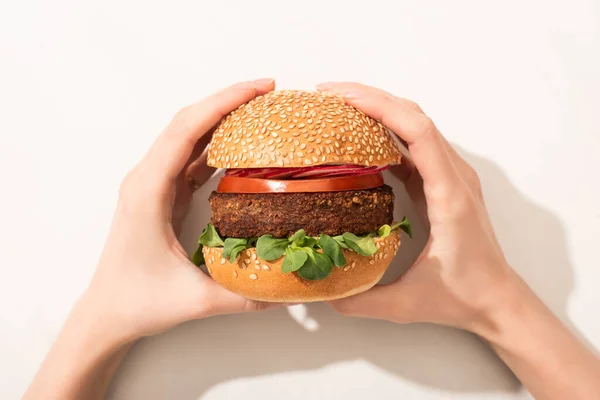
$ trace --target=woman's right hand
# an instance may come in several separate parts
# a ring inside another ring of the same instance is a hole
[[[423,195],[427,205],[427,216],[430,226],[430,237],[425,248],[414,264],[403,276],[393,283],[376,287],[362,294],[331,302],[332,306],[342,314],[383,319],[401,323],[414,322],[429,322],[467,329],[477,333],[484,328],[488,317],[503,301],[505,290],[517,276],[508,265],[496,238],[484,203],[479,179],[474,169],[459,156],[417,104],[391,95],[381,90],[353,83],[329,83],[318,86],[320,90],[332,91],[342,95],[347,102],[381,122],[407,143],[412,160],[405,159],[401,174],[413,199]]]

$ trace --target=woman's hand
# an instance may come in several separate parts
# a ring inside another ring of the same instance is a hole
[[[415,103],[395,97],[380,90],[352,83],[324,84],[319,89],[338,92],[346,98],[347,102],[380,121],[408,144],[412,160],[406,158],[401,170],[396,171],[405,181],[413,199],[424,193],[430,230],[430,237],[425,248],[412,267],[399,280],[384,286],[377,286],[365,293],[331,303],[336,310],[348,315],[385,319],[396,322],[430,322],[473,330],[478,329],[489,309],[495,305],[506,282],[514,276],[503,255],[493,231],[482,196],[480,183],[476,173],[453,149],[431,121]]]
[[[413,201],[426,200],[427,218],[430,225],[430,237],[422,253],[408,271],[396,281],[355,296],[332,302],[334,308],[346,315],[385,319],[399,323],[418,322],[431,322],[470,330],[485,339],[506,363],[536,399],[600,399],[600,360],[579,341],[544,305],[508,265],[495,237],[483,199],[479,180],[475,172],[453,149],[417,104],[373,88],[351,83],[323,84],[320,89],[334,91],[343,95],[348,102],[381,122],[406,142],[412,156],[397,173],[405,182]]]
[[[263,308],[263,304],[247,300],[224,289],[192,264],[176,236],[190,201],[193,188],[204,183],[215,170],[208,167],[202,153],[210,140],[212,128],[228,113],[254,97],[274,89],[273,80],[268,79],[234,85],[178,112],[168,127],[158,138],[142,161],[134,168],[123,181],[112,227],[93,280],[83,300],[91,312],[110,322],[112,334],[123,340],[129,340],[163,331],[185,321],[220,314],[257,310]]]
[[[108,385],[120,362],[136,339],[163,331],[185,321],[220,314],[259,310],[263,304],[247,300],[224,289],[191,263],[176,236],[191,199],[193,189],[207,180],[214,170],[207,167],[203,152],[209,142],[212,129],[226,114],[254,97],[275,89],[273,80],[264,79],[259,81],[241,83],[230,87],[180,111],[155,142],[145,157],[128,175],[122,184],[118,203],[110,233],[91,284],[72,311],[31,385],[25,394],[23,399],[97,399],[104,398]]]

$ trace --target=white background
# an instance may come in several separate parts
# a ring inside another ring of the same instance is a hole
[[[590,343],[600,348],[600,267],[597,244],[600,239],[600,7],[595,0],[417,1],[162,1],[1,1],[0,11],[0,399],[17,399],[27,386],[77,296],[88,283],[106,235],[121,178],[134,165],[177,109],[223,86],[245,79],[275,77],[280,88],[307,89],[326,80],[354,80],[374,85],[419,102],[481,176],[488,205],[501,242],[510,261],[556,314]],[[365,399],[515,399],[528,397],[510,373],[482,343],[467,333],[427,325],[397,326],[388,323],[341,318],[322,304],[254,315],[230,316],[189,323],[163,335],[140,342],[127,357],[111,389],[111,399]],[[210,187],[199,192],[183,239],[188,249],[208,217],[206,200]],[[425,239],[420,229],[415,241],[405,244],[390,273],[408,264]],[[412,214],[396,181],[397,212]]]

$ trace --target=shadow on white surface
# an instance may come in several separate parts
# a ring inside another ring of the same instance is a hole
[[[240,378],[277,374],[286,372],[314,370],[331,364],[364,360],[402,379],[433,388],[454,392],[516,392],[521,385],[498,358],[475,336],[458,330],[423,324],[402,326],[384,322],[341,317],[323,304],[308,304],[306,316],[302,316],[302,309],[282,309],[252,314],[223,316],[185,324],[164,334],[144,340],[137,344],[124,361],[112,385],[109,399],[198,399],[216,385]],[[459,149],[460,153],[475,167],[482,179],[485,196],[498,236],[510,262],[560,318],[568,323],[565,310],[567,298],[573,287],[573,275],[569,262],[562,227],[556,217],[524,198],[495,164]],[[206,198],[215,187],[218,179],[214,179],[198,191],[181,240],[188,251],[193,249],[198,235],[211,215]],[[426,242],[426,233],[417,225],[413,241],[405,240],[397,257],[384,279],[388,280],[400,275],[414,260]],[[407,214],[412,221],[418,221],[401,184],[388,174],[385,181],[394,187],[396,195],[396,217]]]

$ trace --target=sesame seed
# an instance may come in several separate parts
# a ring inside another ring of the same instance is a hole
[[[269,271],[272,269],[267,265],[263,265],[262,268],[267,271]]]
[[[238,277],[238,273],[235,269],[233,272],[233,275],[236,279]]]
[[[226,260],[225,258],[222,258],[220,262],[222,265],[225,264]]]
[[[244,168],[265,165],[291,166],[293,157],[282,156],[275,149],[284,149],[280,146],[272,147],[295,139],[306,146],[300,150],[312,154],[308,164],[304,158],[295,161],[294,165],[310,165],[314,162],[318,163],[339,162],[355,163],[368,166],[374,164],[381,165],[397,163],[401,160],[401,153],[382,124],[345,103],[340,96],[322,92],[305,92],[289,90],[283,90],[259,96],[240,107],[225,117],[215,130],[213,144],[209,148],[207,162],[209,166],[220,168]],[[328,147],[311,149],[307,144],[315,142],[319,146],[323,141]],[[278,138],[278,132],[285,133],[282,141],[270,142],[271,138]],[[270,154],[277,154],[274,161]],[[315,152],[318,159],[314,161]]]
[[[250,274],[249,277],[250,279],[255,280],[259,277],[257,275],[253,273],[254,274]]]

